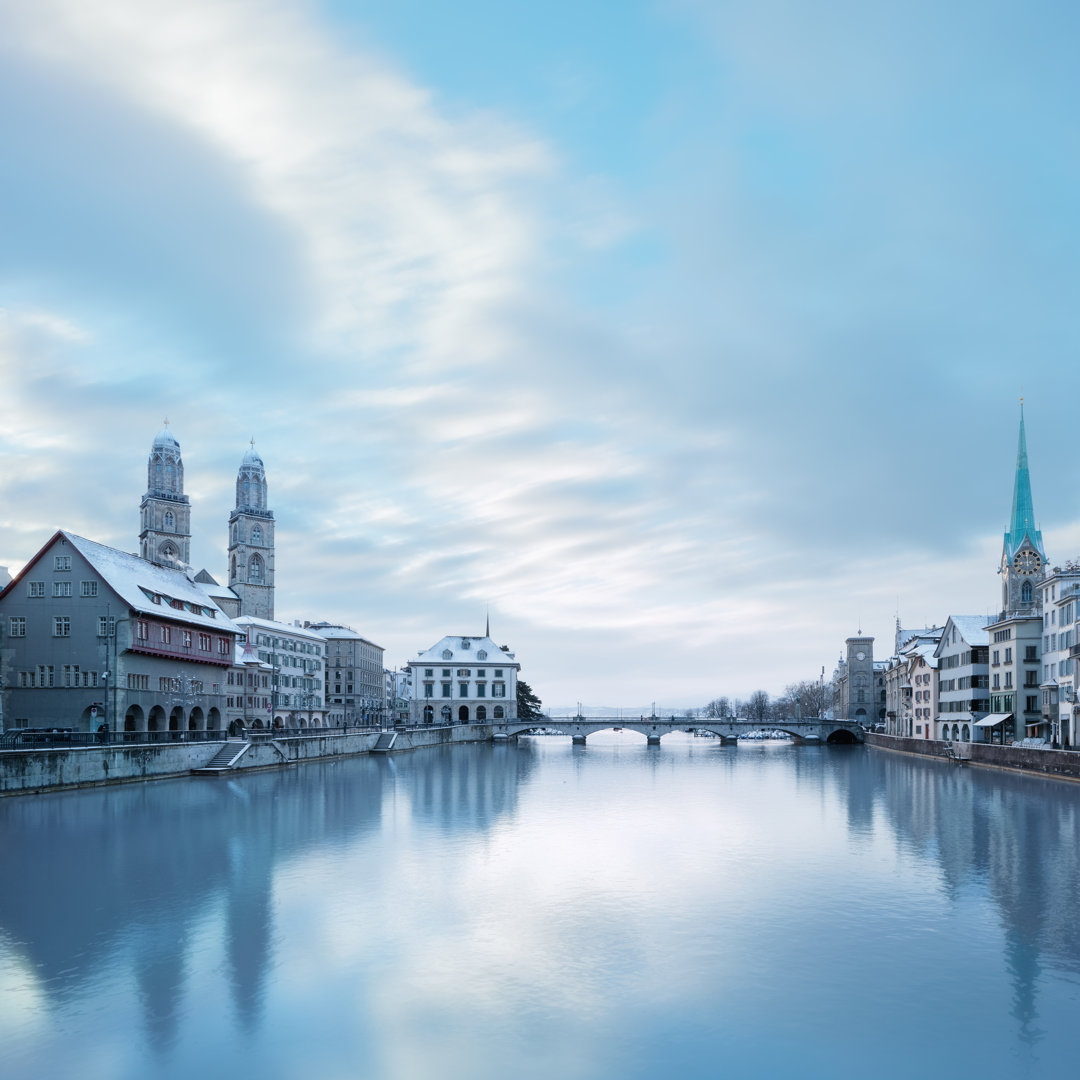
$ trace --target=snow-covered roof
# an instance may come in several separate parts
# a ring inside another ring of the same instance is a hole
[[[308,629],[328,640],[353,640],[360,641],[379,649],[383,648],[350,628],[339,624],[320,623],[310,625]]]
[[[306,628],[290,623],[286,623],[249,616],[238,616],[233,621],[236,625],[242,627],[255,627],[264,631],[282,636],[288,635],[305,639],[323,644],[324,638],[310,628]]]
[[[156,565],[138,556],[109,547],[62,530],[60,534],[71,544],[130,608],[138,612],[236,633],[236,627],[201,585],[184,571]],[[177,607],[169,602],[178,602],[182,607]]]
[[[970,645],[985,645],[989,643],[989,632],[986,628],[988,620],[986,616],[952,615],[949,620],[966,643]]]
[[[446,636],[429,649],[419,653],[418,657],[409,661],[410,665],[449,663],[455,664],[466,663],[473,665],[481,663],[519,668],[512,652],[504,652],[490,637],[484,636]]]

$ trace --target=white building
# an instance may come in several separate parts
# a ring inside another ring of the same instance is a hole
[[[937,735],[941,740],[983,741],[981,721],[990,711],[989,688],[989,634],[984,616],[953,615],[947,620],[935,653],[938,665]]]
[[[407,663],[407,667],[412,678],[413,695],[410,711],[410,723],[417,724],[482,723],[516,718],[517,679],[520,666],[511,652],[503,650],[486,636],[448,636]]]
[[[1075,748],[1080,742],[1077,726],[1075,668],[1080,649],[1076,648],[1080,632],[1080,567],[1067,563],[1065,568],[1054,567],[1040,585],[1043,618],[1042,667],[1042,716],[1045,724],[1044,737],[1053,743]]]
[[[232,621],[246,635],[246,642],[254,651],[262,667],[256,668],[252,662],[246,674],[255,675],[261,683],[263,675],[269,674],[269,703],[248,703],[250,727],[265,727],[272,713],[274,727],[289,729],[326,726],[326,711],[324,705],[324,669],[326,654],[326,641],[321,635],[298,624],[290,624],[248,616],[241,616]],[[266,698],[264,683],[249,695],[250,687],[245,686],[245,696]]]

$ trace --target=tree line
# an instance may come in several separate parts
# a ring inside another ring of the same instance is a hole
[[[710,701],[701,710],[702,716],[712,719],[736,717],[762,722],[792,718],[798,715],[804,717],[820,717],[831,704],[831,686],[821,681],[804,680],[788,685],[780,696],[772,697],[765,690],[756,690],[747,699],[731,698],[722,695]]]

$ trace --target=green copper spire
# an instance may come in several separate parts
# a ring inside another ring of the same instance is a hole
[[[1005,544],[1009,558],[1013,555],[1027,537],[1040,553],[1044,555],[1041,533],[1035,526],[1035,521],[1031,491],[1023,412],[1023,402],[1021,398],[1021,409],[1018,448],[1010,528],[1005,535]]]

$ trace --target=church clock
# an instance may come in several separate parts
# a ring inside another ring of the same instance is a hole
[[[1042,561],[1038,552],[1028,547],[1016,553],[1012,562],[1013,569],[1018,574],[1027,576],[1035,574],[1039,571],[1042,565]]]

